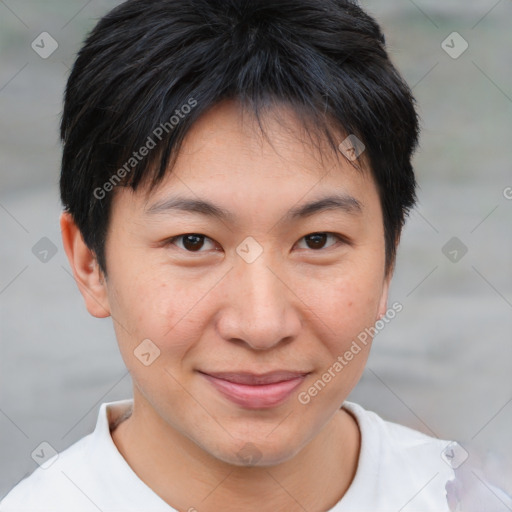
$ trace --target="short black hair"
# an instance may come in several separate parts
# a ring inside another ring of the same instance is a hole
[[[415,203],[416,184],[411,159],[418,142],[419,127],[413,94],[387,55],[384,36],[378,23],[351,0],[127,0],[100,19],[80,50],[67,83],[61,125],[63,149],[60,183],[61,199],[65,210],[71,214],[87,246],[94,252],[101,270],[106,274],[105,243],[115,185],[137,188],[148,183],[151,191],[172,167],[184,136],[202,114],[223,100],[235,100],[259,117],[262,110],[272,111],[278,105],[290,105],[307,127],[326,139],[338,155],[339,132],[356,136],[366,146],[364,155],[379,191],[384,220],[387,272],[393,267],[398,242],[406,216]]]

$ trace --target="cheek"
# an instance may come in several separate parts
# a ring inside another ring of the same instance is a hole
[[[133,352],[143,340],[150,339],[160,350],[158,362],[172,368],[180,364],[187,354],[201,339],[209,318],[211,306],[209,297],[220,277],[213,274],[202,279],[194,279],[181,275],[172,275],[168,268],[160,271],[148,271],[125,275],[137,275],[132,279],[122,279],[119,273],[113,281],[117,284],[109,293],[109,297],[114,324],[121,351],[128,367],[137,371],[139,367],[137,361],[133,363]]]
[[[310,298],[312,309],[318,317],[318,322],[323,323],[328,335],[325,339],[331,353],[337,353],[341,350],[367,328],[373,325],[376,319],[382,291],[382,280],[381,276],[352,272],[348,272],[336,279],[331,279],[327,282],[318,282],[315,286]]]
[[[316,287],[314,310],[317,317],[316,324],[316,335],[320,343],[315,352],[317,359],[317,373],[302,390],[298,398],[299,403],[306,406],[303,412],[310,411],[314,421],[320,424],[327,419],[328,415],[341,406],[360,378],[368,358],[372,340],[370,328],[374,325],[382,287],[380,279],[371,276],[361,277],[352,276],[325,283],[320,294],[320,287]],[[311,409],[308,408],[308,403],[312,405]]]
[[[112,292],[113,303],[112,314],[119,347],[124,362],[140,392],[155,406],[159,403],[171,403],[181,404],[183,400],[183,391],[179,383],[182,361],[200,337],[201,326],[197,316],[193,314],[200,305],[201,290],[177,280],[171,283],[161,274],[139,273],[138,278],[116,282],[116,288]]]

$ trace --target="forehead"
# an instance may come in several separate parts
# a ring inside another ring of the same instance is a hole
[[[311,135],[290,108],[284,106],[264,114],[261,118],[261,127],[253,114],[243,109],[234,101],[219,103],[196,121],[185,138],[173,167],[158,186],[151,190],[145,189],[143,194],[135,194],[135,200],[143,214],[165,211],[171,204],[196,202],[190,209],[213,211],[212,204],[218,205],[225,210],[231,205],[241,213],[245,209],[255,212],[270,206],[287,205],[290,212],[289,218],[300,216],[298,204],[328,196],[332,207],[341,206],[347,213],[359,211],[370,202],[378,201],[374,182],[362,156],[357,169],[341,155],[336,155],[326,141]],[[217,211],[215,216],[220,217],[222,212]],[[339,134],[341,142],[345,135]],[[314,207],[308,210],[313,213]]]
[[[188,133],[180,150],[179,158],[181,162],[191,164],[196,159],[209,159],[214,165],[217,159],[235,164],[240,160],[246,167],[254,160],[261,169],[260,176],[264,174],[266,167],[262,166],[267,160],[273,168],[273,176],[289,167],[291,172],[301,171],[314,176],[325,171],[344,160],[340,152],[335,152],[324,137],[310,119],[301,120],[290,105],[280,104],[269,107],[264,112],[260,111],[258,117],[247,107],[235,100],[227,100],[217,104],[199,118]],[[204,169],[199,166],[190,166],[188,173],[203,174]],[[332,126],[331,131],[341,142],[346,137]],[[244,169],[240,166],[239,171],[243,173]]]

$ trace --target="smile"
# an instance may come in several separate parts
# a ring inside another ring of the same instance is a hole
[[[210,373],[199,372],[219,393],[237,405],[249,409],[255,409],[275,407],[285,402],[290,396],[301,384],[307,375],[307,373],[292,372],[284,371],[278,371],[260,375],[245,373],[236,373],[232,372],[216,373]]]

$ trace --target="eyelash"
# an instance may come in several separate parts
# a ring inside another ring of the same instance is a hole
[[[184,234],[175,236],[165,241],[165,245],[174,245],[184,252],[191,254],[198,254],[206,252],[201,250],[195,251],[190,251],[184,248],[178,247],[174,242],[187,236],[192,236],[200,237],[206,240],[209,240],[213,242],[213,240],[206,236],[199,233],[186,233]],[[335,238],[343,244],[349,243],[347,239],[341,235],[335,233],[327,232],[313,232],[301,238],[299,241],[301,241],[313,235],[327,235]],[[338,244],[333,244],[325,248],[323,247],[319,249],[308,249],[312,251],[318,252],[329,249],[336,246]]]

